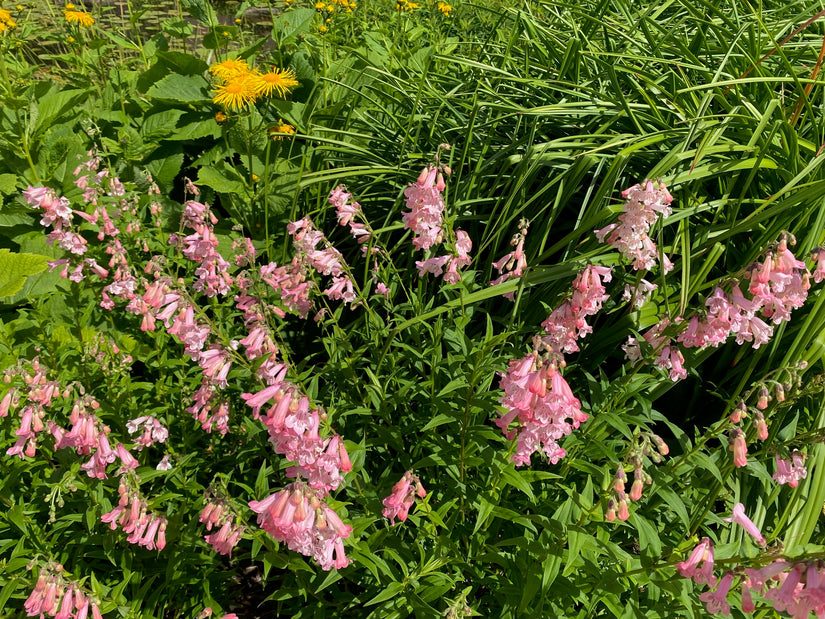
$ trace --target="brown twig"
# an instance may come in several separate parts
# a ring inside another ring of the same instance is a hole
[[[800,115],[805,101],[807,100],[814,86],[813,80],[815,80],[819,72],[825,57],[825,36],[823,42],[818,59],[811,75],[812,82],[806,85],[803,91],[804,94],[799,97],[790,121],[790,126],[794,126]]]
[[[736,79],[742,79],[748,75],[764,61],[775,53],[786,43],[795,36],[821,17],[825,15],[825,11],[823,9],[786,37],[776,46],[770,51],[759,59],[759,60],[740,76]],[[733,88],[733,84],[724,91],[723,95],[727,95],[729,91]]]

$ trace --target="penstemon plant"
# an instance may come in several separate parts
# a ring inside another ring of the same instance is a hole
[[[54,54],[60,85],[42,81],[25,50],[38,30],[21,9],[0,12],[2,93],[0,187],[0,456],[0,612],[3,616],[98,617],[376,617],[808,616],[825,612],[823,351],[825,258],[819,115],[810,97],[822,59],[799,28],[799,49],[748,50],[726,55],[747,28],[787,29],[801,17],[783,5],[765,17],[714,11],[702,40],[684,2],[649,13],[608,3],[597,10],[624,24],[630,11],[648,39],[601,33],[573,7],[338,2],[304,6],[297,0],[270,9],[271,37],[255,41],[244,11],[227,27],[207,3],[184,2],[199,26],[172,18],[146,38],[135,17],[117,26],[104,11],[65,6],[66,33],[46,35],[74,53]],[[806,85],[791,115],[774,84]],[[105,76],[96,59],[117,51],[125,64]],[[743,104],[732,106],[724,89],[735,87]]]

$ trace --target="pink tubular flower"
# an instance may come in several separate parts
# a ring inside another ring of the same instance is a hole
[[[642,184],[635,185],[623,191],[622,195],[626,198],[618,223],[611,224],[601,230],[596,230],[595,234],[600,242],[605,242],[617,248],[627,260],[632,260],[633,269],[651,269],[657,264],[658,252],[656,246],[648,235],[651,225],[657,220],[657,213],[666,218],[673,212],[669,206],[673,199],[662,181],[645,180]],[[668,263],[663,262],[663,270],[668,271]]]
[[[700,600],[706,603],[707,611],[712,614],[721,613],[726,616],[730,616],[730,606],[726,599],[732,583],[733,577],[733,572],[727,572],[722,578],[716,591],[712,592],[708,591],[700,595]]]
[[[807,470],[804,465],[805,455],[794,450],[790,461],[780,458],[778,454],[775,455],[776,469],[777,469],[772,478],[779,484],[787,484],[793,488],[797,486],[800,480],[806,478],[807,474]]]
[[[324,570],[339,569],[347,566],[352,561],[345,556],[343,540],[351,534],[352,528],[342,522],[339,516],[317,497],[315,492],[300,481],[287,485],[283,490],[260,501],[253,501],[249,503],[250,508],[258,514],[258,524],[278,541],[287,543],[289,549],[314,558]]]
[[[825,279],[825,248],[821,247],[813,251],[812,259],[817,261],[817,265],[812,275],[814,282],[819,283]]]
[[[747,445],[744,432],[740,428],[735,428],[731,433],[731,440],[730,449],[733,453],[734,459],[734,465],[739,468],[747,466]]]
[[[726,522],[731,522],[739,524],[744,528],[746,532],[752,536],[761,546],[766,546],[766,541],[759,529],[745,514],[745,509],[743,503],[737,503],[733,508],[731,517],[723,520]]]
[[[426,495],[426,491],[421,483],[419,478],[411,471],[407,471],[397,483],[393,487],[391,494],[382,501],[385,507],[381,513],[393,523],[396,516],[401,522],[405,522],[407,518],[409,510],[415,501],[416,496],[423,499]]]
[[[445,186],[443,177],[436,167],[425,167],[416,182],[411,184],[405,191],[406,205],[409,211],[402,214],[402,220],[406,228],[412,230],[415,235],[413,242],[416,249],[425,250],[442,241],[442,219],[445,206],[441,194]]]
[[[713,546],[709,538],[703,538],[700,543],[696,546],[687,560],[676,564],[676,568],[682,577],[691,578],[698,584],[707,584],[714,587],[717,579],[713,576],[714,558]],[[700,562],[703,565],[699,567]]]

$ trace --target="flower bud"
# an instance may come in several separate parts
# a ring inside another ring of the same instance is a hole
[[[768,407],[770,399],[771,399],[770,394],[767,388],[763,386],[760,390],[757,405],[756,405],[759,410],[764,410]]]

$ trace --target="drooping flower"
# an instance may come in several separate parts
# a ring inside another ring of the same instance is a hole
[[[712,587],[716,585],[716,579],[713,574],[714,560],[714,555],[713,546],[709,538],[703,538],[697,546],[696,546],[687,560],[676,564],[676,568],[680,575],[686,578],[691,578],[698,584],[707,584]]]
[[[739,524],[744,528],[746,532],[752,536],[760,545],[765,546],[766,542],[759,529],[746,515],[744,505],[741,503],[737,503],[733,508],[731,517],[723,519],[726,522],[731,522]]]
[[[708,591],[699,596],[700,600],[706,603],[707,611],[712,614],[720,613],[726,616],[730,616],[730,606],[726,599],[732,584],[733,576],[733,572],[727,572],[722,578],[716,591],[712,592]]]
[[[412,230],[415,235],[413,242],[416,249],[425,250],[442,241],[442,218],[445,205],[442,198],[441,193],[445,187],[443,176],[436,167],[425,167],[416,182],[411,184],[405,191],[406,205],[409,211],[402,214],[402,220],[406,228]]]
[[[622,195],[626,198],[618,223],[613,223],[600,230],[596,230],[595,234],[600,242],[605,242],[617,248],[627,260],[632,260],[632,267],[637,270],[654,268],[659,258],[657,248],[648,234],[652,225],[660,214],[666,219],[672,212],[670,205],[673,199],[662,181],[645,180],[642,184],[635,185],[623,191]],[[669,261],[663,261],[663,270],[666,272],[672,268]]]
[[[790,461],[780,458],[778,454],[775,455],[776,469],[773,478],[778,484],[787,484],[793,488],[797,486],[800,480],[807,477],[807,469],[804,465],[805,455],[794,450]]]
[[[415,502],[415,497],[424,498],[427,494],[418,476],[414,475],[412,471],[407,471],[397,483],[393,486],[391,494],[381,501],[385,507],[381,513],[393,523],[396,517],[402,522],[406,521],[409,510]]]
[[[287,543],[289,549],[314,558],[324,570],[341,569],[350,564],[351,560],[346,557],[343,542],[352,532],[352,527],[343,523],[340,517],[322,501],[316,495],[307,485],[301,482],[294,482],[279,492],[271,495],[261,501],[251,501],[248,506],[258,514],[258,524],[278,541]]]

